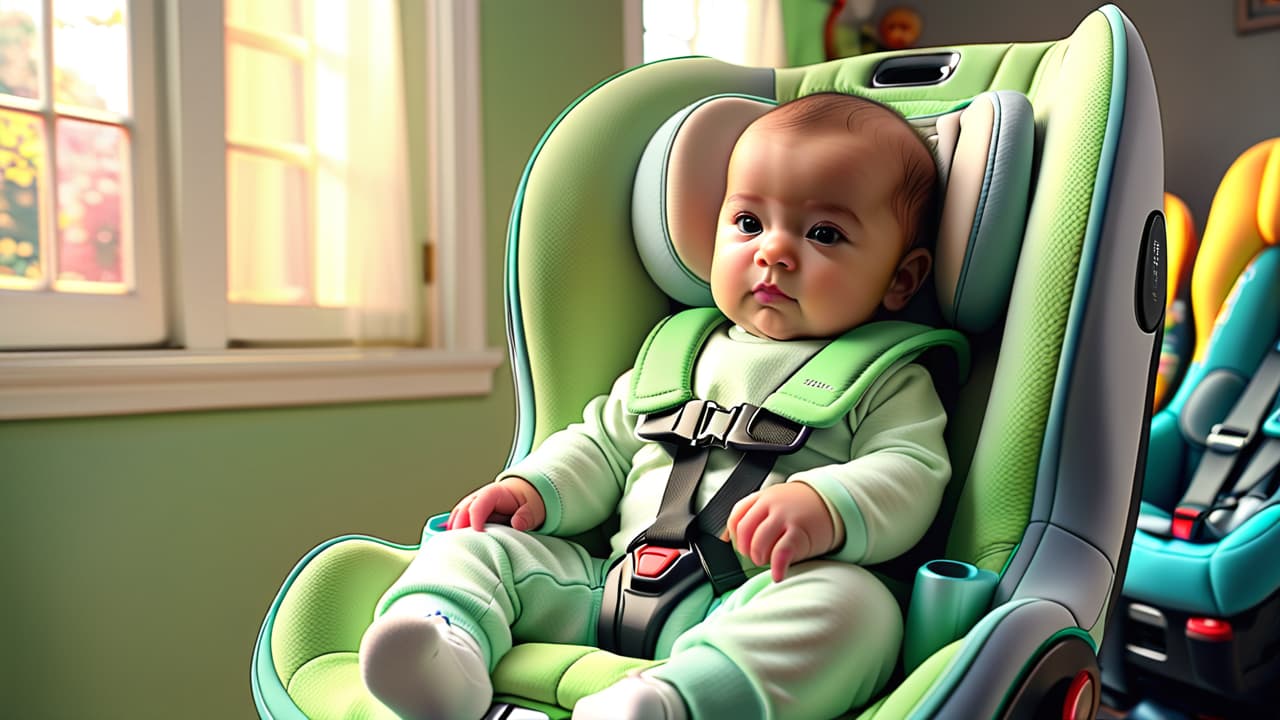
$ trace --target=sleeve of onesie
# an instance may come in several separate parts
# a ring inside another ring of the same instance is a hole
[[[951,469],[943,435],[947,417],[926,369],[912,363],[882,378],[848,418],[852,432],[849,462],[818,467],[792,475],[788,480],[809,483],[822,497],[843,529],[844,542],[830,557],[858,564],[872,564],[898,556],[921,540],[937,513]]]
[[[583,420],[549,436],[529,455],[498,475],[497,481],[511,476],[525,479],[538,491],[546,506],[546,519],[536,533],[568,537],[583,532],[599,524],[616,512],[634,456],[644,442],[634,434],[637,416],[625,412],[625,402],[629,391],[630,371],[616,380],[609,394],[596,397],[584,409]]]

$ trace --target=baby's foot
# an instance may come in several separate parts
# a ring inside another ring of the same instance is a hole
[[[489,708],[492,697],[492,687],[487,668],[476,642],[469,634],[448,624],[443,616],[401,616],[382,616],[364,633],[359,650],[359,660],[364,683],[375,697],[402,718],[409,720],[479,720]]]
[[[676,689],[668,683],[636,672],[599,692],[582,698],[574,706],[572,720],[687,720],[687,714],[683,700]]]

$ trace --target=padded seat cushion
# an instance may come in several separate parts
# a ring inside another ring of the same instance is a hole
[[[1135,535],[1123,591],[1126,598],[1167,608],[1214,617],[1228,617],[1256,606],[1280,587],[1280,564],[1274,561],[1280,551],[1280,506],[1271,506],[1245,521],[1241,526],[1217,543],[1195,543],[1169,538],[1162,538],[1140,530]],[[1169,513],[1144,501],[1141,511],[1143,520],[1169,521]]]

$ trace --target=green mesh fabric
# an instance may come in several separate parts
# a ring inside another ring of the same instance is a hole
[[[594,651],[591,647],[535,643],[525,643],[513,647],[502,659],[493,672],[494,692],[526,698],[555,705],[557,697],[557,688],[568,669],[584,656]]]
[[[289,687],[290,694],[301,711],[312,720],[397,720],[397,716],[367,693],[360,676],[357,652],[341,652],[318,657],[300,667],[294,675]]]
[[[272,628],[271,647],[276,673],[294,698],[302,698],[292,689],[293,678],[298,669],[317,658],[335,653],[357,651],[361,637],[371,621],[377,600],[407,566],[413,555],[413,550],[395,548],[372,540],[352,539],[335,544],[312,559],[294,580],[279,608]],[[363,693],[363,686],[356,680],[359,690]]]
[[[998,368],[993,380],[982,432],[958,503],[947,555],[998,572],[1021,537],[1028,520],[1047,422],[1095,184],[1110,105],[1113,54],[1110,25],[1101,13],[1089,15],[1067,42],[1058,71],[1040,76],[1034,102],[1052,93],[1053,100],[1017,278],[1013,289]]]
[[[933,685],[936,680],[963,644],[963,640],[957,640],[935,652],[918,667],[888,696],[867,708],[858,716],[858,720],[895,720],[907,717],[910,711]]]
[[[604,689],[621,679],[631,670],[640,670],[657,665],[659,661],[646,660],[616,655],[605,651],[598,651],[584,656],[568,670],[557,692],[557,699],[562,707],[572,707],[581,698]]]
[[[587,647],[537,643],[518,644],[503,658],[492,675],[496,693],[567,708],[571,708],[581,698],[605,688],[622,678],[628,671],[655,666],[659,661],[645,660],[621,656]]]

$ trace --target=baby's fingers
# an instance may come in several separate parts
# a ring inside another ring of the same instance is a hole
[[[527,505],[521,505],[510,517],[509,524],[513,529],[521,531],[527,531],[533,529],[534,525],[534,511]]]
[[[771,573],[774,582],[781,582],[785,577],[790,565],[796,556],[798,551],[797,533],[793,531],[785,533],[779,541],[773,547],[770,559]]]
[[[734,547],[739,553],[750,558],[752,554],[752,549],[759,542],[756,538],[762,522],[768,517],[768,512],[758,505],[751,508],[734,524],[729,525]]]
[[[446,530],[462,529],[469,526],[469,513],[468,509],[473,499],[473,496],[468,496],[458,502],[451,512],[446,524]]]
[[[470,527],[482,533],[485,524],[496,508],[497,500],[494,492],[481,492],[476,495],[468,509]]]
[[[750,544],[749,558],[756,566],[763,566],[769,563],[780,538],[787,529],[785,523],[780,520],[776,514],[761,514],[765,515],[755,528]]]
[[[738,501],[734,506],[726,522],[726,527],[721,536],[722,540],[736,544],[741,536],[739,526],[744,515],[748,512],[758,499],[759,493],[755,492]],[[740,545],[739,550],[746,554]]]

